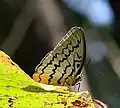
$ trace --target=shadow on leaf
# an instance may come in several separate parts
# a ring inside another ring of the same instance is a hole
[[[22,88],[22,90],[30,92],[45,92],[47,91],[39,87],[31,85],[27,85],[29,86]]]
[[[53,90],[49,91],[45,90],[42,88],[36,86],[30,85],[29,85],[26,87],[21,89],[28,92],[37,92],[37,93],[41,92],[45,92],[58,93],[64,93],[64,92],[57,91]],[[66,94],[67,93],[65,93],[65,94]]]

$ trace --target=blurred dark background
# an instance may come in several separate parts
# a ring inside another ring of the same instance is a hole
[[[87,84],[89,85],[89,89],[92,94],[95,98],[100,100],[107,104],[111,108],[119,108],[120,104],[120,66],[119,68],[120,62],[120,26],[120,0],[0,0],[0,46],[1,50],[8,54],[25,72],[31,76],[34,72],[35,67],[39,64],[40,60],[51,50],[55,47],[55,46],[62,38],[72,26],[79,26],[83,28],[86,36],[87,50],[87,58],[91,58],[91,62],[88,65],[86,69]]]

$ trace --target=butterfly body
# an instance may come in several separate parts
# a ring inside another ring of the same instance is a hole
[[[73,27],[65,36],[57,45],[56,47],[45,56],[37,67],[36,66],[35,72],[33,75],[33,79],[37,82],[47,84],[55,85],[68,86],[75,85],[80,79],[82,72],[81,74],[84,65],[86,53],[86,47],[85,38],[83,30],[79,27]]]

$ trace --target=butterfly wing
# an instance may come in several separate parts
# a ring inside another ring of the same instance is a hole
[[[37,67],[36,67],[34,75],[33,73],[33,78],[36,82],[45,83],[43,84],[61,85],[69,85],[67,86],[73,85],[76,83],[76,79],[78,75],[80,75],[85,61],[86,51],[86,47],[85,38],[83,30],[79,27],[74,27],[69,30],[69,31],[62,40],[58,43],[56,47],[45,56]]]

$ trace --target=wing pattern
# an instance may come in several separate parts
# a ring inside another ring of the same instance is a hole
[[[86,45],[85,38],[83,30],[79,27],[74,27],[69,30],[69,31],[57,45],[56,47],[45,56],[37,67],[36,66],[35,72],[33,75],[33,79],[37,82],[48,84],[57,85],[69,85],[67,86],[73,85],[78,82],[75,81],[78,81],[77,76],[80,75],[85,61],[86,53]]]

